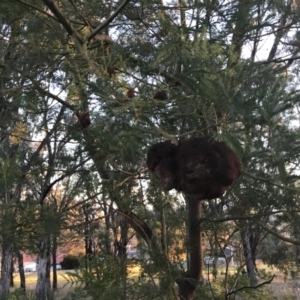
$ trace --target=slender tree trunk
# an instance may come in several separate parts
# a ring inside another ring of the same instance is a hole
[[[46,287],[47,281],[47,265],[48,261],[47,252],[47,241],[45,240],[40,242],[40,243],[37,266],[37,274],[36,295],[36,299],[39,300],[46,300],[47,298],[46,292],[47,286]]]
[[[53,280],[52,284],[53,290],[56,290],[57,288],[57,271],[56,266],[57,262],[56,258],[57,246],[57,239],[55,236],[53,239],[53,246],[52,255],[53,271]]]
[[[244,227],[242,228],[241,233],[241,237],[242,239],[244,256],[247,270],[247,273],[250,279],[251,283],[251,285],[253,285],[257,284],[257,279],[255,271],[255,268],[254,259],[252,255],[252,251],[250,243],[250,238],[249,225],[246,223]]]
[[[161,215],[161,244],[162,250],[165,256],[167,257],[168,253],[167,236],[167,230],[166,219],[165,214],[163,208],[160,213]]]
[[[112,253],[111,245],[110,240],[110,227],[111,229],[110,218],[111,208],[109,205],[108,209],[106,205],[105,206],[105,215],[106,213],[105,222],[105,229],[104,246],[104,250],[106,255],[111,255]]]
[[[121,235],[119,243],[118,254],[119,259],[120,257],[121,263],[121,270],[122,274],[119,274],[122,276],[122,280],[123,292],[122,299],[125,300],[127,299],[127,254],[128,234],[129,226],[128,221],[124,218],[120,223]]]
[[[195,196],[186,195],[185,199],[187,204],[188,214],[188,259],[188,269],[185,277],[177,279],[177,283],[179,288],[179,294],[180,300],[192,300],[195,291],[199,282],[203,280],[203,262],[202,243],[200,226],[199,221],[201,217],[202,203]]]
[[[53,299],[53,295],[51,287],[50,271],[51,265],[51,253],[49,247],[50,241],[48,241],[49,243],[47,249],[47,255],[46,272],[46,293],[47,299]]]
[[[298,215],[296,214],[293,215],[294,219],[294,235],[297,242],[300,243],[300,219]],[[295,260],[296,264],[300,269],[300,245],[295,245],[296,249],[296,255]]]
[[[14,279],[13,275],[14,271],[14,260],[12,257],[11,262],[11,272],[10,277],[11,275],[10,282],[10,287],[14,287]]]
[[[120,222],[121,234],[121,235],[118,247],[118,256],[125,258],[127,258],[127,250],[128,238],[127,238],[129,227],[128,221],[125,219]]]
[[[3,247],[2,252],[2,263],[1,261],[2,266],[1,270],[0,289],[0,298],[6,299],[8,296],[10,287],[11,275],[11,266],[12,266],[11,262],[13,257],[12,253],[13,253],[13,245],[7,246],[6,247],[4,243],[2,246]]]
[[[24,290],[25,292],[26,288],[25,274],[24,270],[23,255],[21,252],[18,252],[17,255],[19,269],[20,279],[20,288]]]
[[[300,246],[298,245],[296,245],[296,263],[299,268],[300,266]],[[298,243],[300,243],[300,233],[297,233],[295,237]]]

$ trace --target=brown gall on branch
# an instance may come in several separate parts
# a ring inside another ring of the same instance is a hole
[[[206,200],[217,198],[224,194],[228,186],[232,184],[241,174],[241,164],[238,158],[232,150],[223,142],[219,142],[211,139],[203,138],[192,138],[188,139],[180,140],[177,146],[168,141],[158,143],[150,147],[148,152],[147,163],[148,168],[159,178],[164,189],[167,190],[175,189],[190,195],[196,195],[199,200],[208,199]]]
[[[107,70],[107,73],[110,78],[114,76],[116,73],[116,69],[113,67],[107,67],[106,72]]]
[[[135,97],[135,93],[134,88],[129,88],[127,92],[127,97],[130,98],[134,98]]]
[[[152,145],[149,150],[146,163],[149,170],[153,172],[160,180],[162,185],[165,190],[178,189],[179,187],[179,182],[178,171],[179,167],[176,159],[178,150],[176,145],[171,143],[171,141],[165,141]]]
[[[91,125],[91,119],[90,121],[89,111],[82,111],[84,112],[80,112],[76,113],[77,119],[78,117],[79,124],[80,124],[82,128],[86,128]]]
[[[168,99],[168,95],[167,95],[166,91],[158,91],[154,94],[153,98],[157,100],[166,100]]]
[[[109,36],[105,34],[98,34],[92,39],[91,40],[88,49],[90,50],[95,48],[99,48],[100,47],[105,49],[107,48],[111,48],[113,44],[113,41],[110,36]]]

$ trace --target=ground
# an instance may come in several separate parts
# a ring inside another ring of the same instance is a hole
[[[296,280],[291,278],[291,276],[285,277],[283,273],[276,269],[271,268],[259,262],[258,267],[259,269],[263,269],[272,275],[269,276],[276,275],[271,284],[267,286],[273,291],[275,296],[279,299],[285,299],[300,300],[300,279]],[[67,279],[68,275],[65,273],[71,272],[75,272],[72,270],[57,270],[58,287],[57,296],[54,298],[58,299],[68,291],[71,287]],[[35,289],[37,277],[37,272],[32,272],[30,273],[26,273],[26,287],[28,292],[33,292]],[[137,277],[140,273],[140,269],[138,265],[133,265],[128,269],[130,277]],[[14,283],[16,288],[18,288],[20,283],[19,274],[15,272],[14,279]]]

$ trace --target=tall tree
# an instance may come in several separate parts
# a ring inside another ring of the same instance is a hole
[[[143,218],[152,214],[146,207],[151,197],[156,198],[155,202],[164,201],[161,193],[156,193],[150,188],[141,196],[135,196],[135,189],[140,193],[146,189],[142,186],[135,187],[136,179],[150,180],[145,174],[145,154],[149,145],[163,139],[175,142],[180,138],[205,135],[227,141],[242,160],[245,176],[221,199],[197,204],[197,226],[186,228],[200,238],[203,220],[214,222],[216,217],[237,222],[245,247],[245,261],[255,263],[255,246],[262,232],[280,234],[260,215],[299,209],[296,195],[292,193],[292,201],[287,202],[283,191],[299,192],[295,187],[298,179],[294,172],[298,165],[298,129],[291,129],[291,119],[299,120],[296,110],[299,106],[298,83],[299,36],[294,30],[300,23],[298,4],[294,1],[246,1],[218,2],[180,1],[169,4],[160,1],[120,2],[33,0],[5,0],[0,3],[1,31],[0,63],[1,73],[1,104],[3,115],[1,119],[1,143],[6,143],[6,154],[3,164],[14,162],[16,172],[21,170],[21,175],[12,180],[7,190],[19,200],[27,175],[38,170],[38,164],[49,166],[45,173],[36,175],[41,182],[35,187],[42,211],[54,175],[52,145],[49,139],[62,124],[68,138],[74,142],[74,160],[82,156],[100,183],[99,188],[108,201],[104,202],[107,234],[114,226],[111,218],[114,208],[122,211],[127,221],[121,222],[121,249],[125,247],[128,236],[128,223],[146,239],[152,234],[139,218],[129,218],[139,212]],[[182,278],[162,261],[166,260],[166,237],[162,237],[164,248],[155,247],[161,274],[167,269],[170,278],[176,274],[179,283]],[[201,252],[198,247],[194,254],[194,260],[187,272],[196,282],[201,278]],[[18,134],[28,152],[23,152],[5,138],[23,132],[23,127],[28,135]],[[27,138],[32,139],[42,134],[45,138],[34,152]],[[40,300],[45,298],[45,286],[39,280],[37,296]],[[163,212],[157,205],[155,208],[161,216],[161,233],[165,234]],[[3,274],[0,284],[7,295],[7,276]],[[40,248],[41,261],[45,261],[46,249],[44,240]],[[192,299],[196,285],[183,297]],[[167,198],[167,208],[175,206],[173,199]],[[57,115],[62,106],[65,114],[60,120]],[[210,207],[200,216],[200,205]],[[254,193],[268,195],[268,197],[248,197]],[[273,38],[269,50],[262,46]],[[252,228],[259,229],[259,235],[251,235]],[[7,255],[9,259],[12,246],[9,242]],[[47,272],[44,263],[40,273]],[[198,238],[194,245],[201,246]],[[13,158],[7,154],[14,150]],[[46,126],[52,119],[52,126]],[[109,248],[107,239],[106,243],[107,253]],[[248,265],[249,272],[254,268]]]

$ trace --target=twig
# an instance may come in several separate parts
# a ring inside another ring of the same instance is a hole
[[[134,173],[131,175],[127,177],[116,185],[115,186],[114,188],[120,187],[121,186],[126,182],[131,179],[139,179],[141,173],[143,173],[149,170],[147,169],[149,168],[145,168],[143,169],[138,172]],[[118,171],[120,171],[119,169]]]
[[[267,182],[282,189],[284,189],[292,191],[299,193],[300,193],[300,189],[292,187],[286,186],[281,185],[276,183],[271,179],[270,178],[266,178],[258,177],[249,173],[245,171],[242,171],[243,174],[254,179],[261,181]]]
[[[69,0],[69,1],[72,5],[76,11],[83,20],[86,26],[90,27],[89,28],[91,27],[89,23],[85,18],[80,12],[75,4],[73,0]]]
[[[42,0],[45,4],[51,11],[57,19],[63,26],[69,35],[75,37],[77,41],[81,44],[83,43],[83,40],[80,34],[74,29],[69,20],[62,12],[60,9],[53,0]]]
[[[293,61],[299,59],[300,59],[300,56],[294,56],[296,57],[292,57],[284,59],[274,59],[266,61],[260,62],[263,64],[275,63],[279,63],[292,60]]]
[[[273,275],[270,280],[263,282],[262,283],[255,286],[244,286],[236,290],[232,291],[228,293],[227,292],[226,299],[232,294],[234,294],[242,290],[247,289],[256,289],[266,284],[270,284],[275,277],[277,275]]]
[[[69,108],[71,111],[75,111],[75,107],[67,102],[63,100],[59,97],[55,95],[50,92],[45,90],[36,82],[32,80],[33,83],[36,89],[43,94],[55,100],[61,104],[65,107]]]
[[[89,41],[98,33],[111,23],[119,14],[125,7],[130,1],[131,0],[125,0],[117,9],[114,13],[101,24],[88,36],[87,40]]]
[[[56,17],[45,11],[36,6],[29,3],[24,2],[21,0],[14,0],[24,5],[34,9],[35,10],[49,17],[50,18],[55,19],[53,20],[58,21],[58,19]]]

